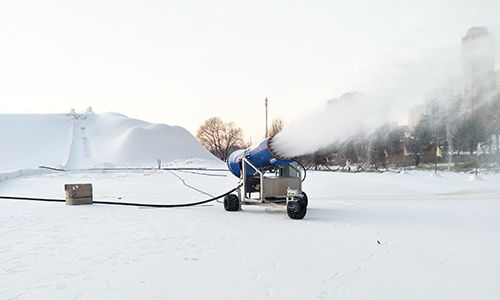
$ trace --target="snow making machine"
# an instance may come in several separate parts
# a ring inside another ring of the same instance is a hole
[[[241,185],[236,194],[230,194],[224,197],[224,207],[226,211],[237,211],[241,209],[241,205],[255,205],[273,207],[286,208],[288,216],[292,219],[303,219],[306,214],[308,203],[308,199],[306,193],[302,191],[302,182],[305,178],[305,169],[298,163],[290,158],[285,158],[278,156],[272,148],[272,136],[258,144],[246,149],[240,149],[231,153],[227,161],[228,167],[231,172],[241,180]]]

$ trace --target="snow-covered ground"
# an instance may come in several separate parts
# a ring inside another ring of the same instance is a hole
[[[303,188],[309,195],[309,208],[305,220],[290,220],[284,210],[244,207],[244,211],[227,213],[219,203],[187,208],[157,209],[105,205],[69,206],[59,203],[0,200],[0,299],[363,299],[500,299],[500,174],[482,174],[482,180],[472,180],[465,174],[441,173],[441,177],[431,177],[429,172],[352,174],[309,172]],[[154,203],[180,203],[205,199],[209,196],[189,188],[185,183],[212,195],[220,194],[236,185],[237,181],[230,173],[204,171],[204,176],[190,172],[145,171],[46,173],[0,181],[0,195],[16,195],[64,198],[63,183],[92,182],[96,200]]]

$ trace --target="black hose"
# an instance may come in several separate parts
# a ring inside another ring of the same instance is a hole
[[[38,198],[22,197],[4,196],[0,196],[0,199],[4,199],[19,200],[25,200],[42,201],[59,202],[64,202],[67,200],[62,199],[58,199],[42,198]]]
[[[303,181],[305,180],[307,175],[307,171],[305,167],[297,160],[295,160],[302,168],[304,171],[304,176],[301,180],[301,182],[305,182]]]
[[[136,203],[120,202],[98,201],[94,201],[93,203],[97,204],[114,205],[131,206],[146,207],[167,208],[184,207],[193,206],[202,204],[217,200],[218,199],[230,194],[235,191],[243,185],[239,184],[238,186],[231,190],[221,195],[205,200],[197,202],[178,204],[148,204]],[[24,197],[0,196],[0,199],[23,200],[41,201],[64,202],[67,200],[61,199],[38,198]]]

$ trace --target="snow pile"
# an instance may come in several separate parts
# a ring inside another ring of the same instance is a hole
[[[115,113],[96,114],[92,113],[80,114],[9,115],[0,115],[0,138],[4,146],[0,148],[0,171],[9,171],[23,169],[35,168],[41,165],[71,169],[101,166],[155,166],[158,158],[164,163],[175,161],[201,161],[212,165],[218,164],[219,160],[207,151],[188,131],[181,127],[162,124],[154,124],[134,119]]]

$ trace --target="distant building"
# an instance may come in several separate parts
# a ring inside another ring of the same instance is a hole
[[[462,39],[463,78],[464,80],[462,105],[461,109],[463,114],[470,114],[475,108],[480,101],[484,100],[484,98],[494,91],[496,83],[494,47],[494,38],[485,27],[473,27],[468,30],[466,34]]]
[[[497,90],[500,90],[500,69],[497,69],[496,72],[496,84]]]
[[[416,127],[420,121],[425,112],[425,105],[421,104],[423,105],[418,105],[411,108],[409,112],[408,125],[410,129],[412,129]]]
[[[344,93],[344,94],[337,98],[333,98],[328,100],[327,103],[327,105],[335,104],[339,102],[340,101],[357,101],[357,100],[365,98],[366,96],[364,93],[356,91],[352,91],[350,92]]]

